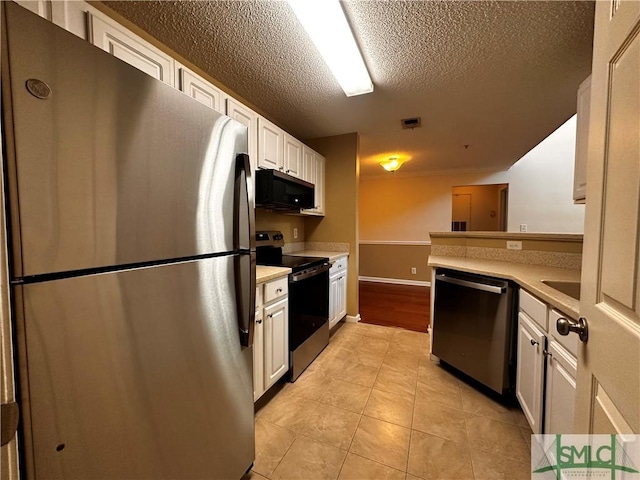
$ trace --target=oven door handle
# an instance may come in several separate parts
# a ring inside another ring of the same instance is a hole
[[[317,275],[327,271],[330,269],[330,265],[327,263],[322,266],[310,271],[290,275],[290,279],[292,283],[298,282]]]

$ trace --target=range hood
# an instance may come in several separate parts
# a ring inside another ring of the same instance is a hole
[[[300,212],[301,209],[313,208],[315,196],[314,191],[314,185],[277,170],[269,169],[268,170],[260,169],[256,171],[256,207],[264,208],[282,212]]]

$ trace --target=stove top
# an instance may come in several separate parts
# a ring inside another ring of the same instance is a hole
[[[256,233],[256,259],[258,265],[275,266],[291,268],[293,273],[297,272],[328,263],[328,258],[287,255],[282,255],[282,248],[284,245],[284,237],[282,233],[278,231],[265,231]]]
[[[282,255],[280,259],[274,258],[269,258],[265,259],[258,256],[257,263],[261,265],[286,267],[291,268],[293,272],[295,272],[326,263],[328,258],[296,256],[290,255]]]

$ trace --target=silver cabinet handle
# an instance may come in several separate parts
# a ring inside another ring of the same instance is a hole
[[[556,323],[556,328],[559,334],[565,336],[572,332],[577,333],[581,341],[585,343],[588,341],[588,326],[586,318],[582,317],[577,321],[570,319],[559,317]]]
[[[286,171],[287,174],[291,172],[290,171],[288,168]]]
[[[256,319],[256,324],[261,324],[262,323],[262,319],[258,319],[257,321]]]
[[[276,293],[280,293],[284,290],[282,288],[278,288],[277,290],[276,288]]]
[[[284,167],[282,166],[278,168],[280,169],[278,170],[283,171],[284,169]]]
[[[273,314],[268,314],[267,316],[268,318],[272,318],[273,316]]]
[[[552,353],[546,350],[543,351],[543,355],[544,355],[551,358],[552,357],[553,357]]]
[[[532,346],[536,346],[539,345],[539,342],[536,341],[532,339],[530,339],[530,342]]]

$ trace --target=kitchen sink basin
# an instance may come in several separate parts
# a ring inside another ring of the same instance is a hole
[[[580,298],[580,282],[570,281],[560,281],[542,280],[542,283],[571,297],[577,300],[581,299]]]

